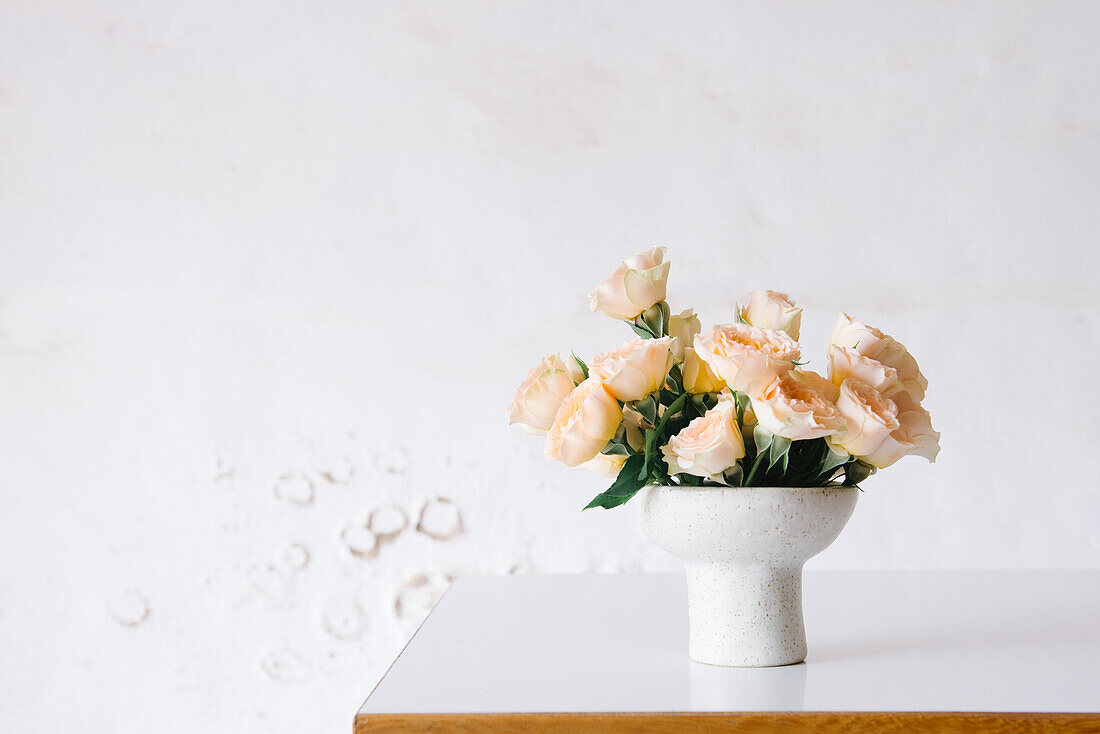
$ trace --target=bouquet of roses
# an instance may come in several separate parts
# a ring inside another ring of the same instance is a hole
[[[717,325],[704,332],[692,309],[673,315],[665,299],[669,263],[664,260],[665,248],[657,247],[627,259],[589,295],[591,308],[628,323],[638,337],[586,362],[575,356],[546,355],[526,376],[510,405],[510,422],[546,436],[546,457],[616,477],[614,483],[587,506],[609,508],[624,504],[645,485],[818,487],[833,484],[853,485],[910,453],[935,461],[940,439],[921,403],[928,383],[908,349],[882,331],[842,314],[833,332],[827,352],[827,377],[802,367],[799,339],[801,312],[786,295],[772,291],[751,292],[746,306],[736,308],[735,323]]]

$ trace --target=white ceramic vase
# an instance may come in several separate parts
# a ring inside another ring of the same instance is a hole
[[[858,490],[854,487],[804,488],[754,487],[737,488],[652,486],[646,489],[643,501],[643,526],[655,543],[684,561],[687,581],[689,624],[689,654],[692,659],[706,664],[742,667],[761,667],[793,664],[805,660],[807,648],[802,608],[802,567],[806,561],[829,546],[845,526],[855,506]]]

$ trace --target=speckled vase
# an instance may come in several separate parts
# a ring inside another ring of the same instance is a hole
[[[802,608],[802,567],[806,561],[832,544],[853,512],[858,492],[855,487],[803,488],[754,487],[738,488],[702,488],[653,486],[646,490],[643,502],[643,528],[654,542],[683,561],[687,578],[689,626],[689,656],[696,661],[714,665],[744,667],[766,667],[798,663],[805,659],[807,648]]]

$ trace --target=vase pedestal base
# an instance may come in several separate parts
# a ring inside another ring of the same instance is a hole
[[[685,567],[687,580],[689,625],[689,657],[699,662],[713,665],[737,667],[759,667],[788,665],[803,662],[807,652],[801,593],[801,568],[775,568],[717,563],[704,564],[688,563]]]

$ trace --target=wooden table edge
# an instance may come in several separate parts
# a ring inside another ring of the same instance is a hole
[[[834,712],[626,713],[607,712],[603,713],[542,713],[356,714],[353,734],[369,734],[415,732],[452,732],[459,734],[478,732],[581,732],[642,733],[743,731],[762,732],[919,732],[1043,732],[1100,733],[1100,713],[924,712]]]

